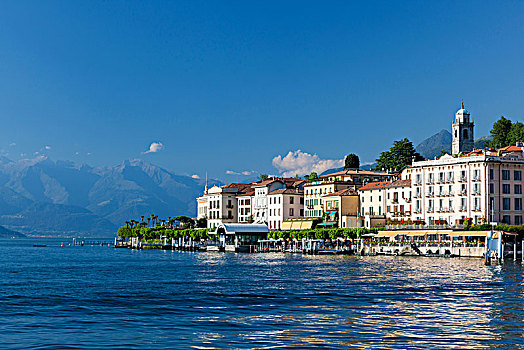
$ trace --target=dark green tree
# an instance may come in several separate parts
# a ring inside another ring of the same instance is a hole
[[[307,179],[310,180],[314,180],[318,178],[318,174],[315,172],[311,172],[308,176],[307,174]]]
[[[392,169],[393,170],[399,170],[412,163],[413,159],[417,160],[421,160],[424,158],[418,153],[417,153],[411,141],[406,138],[401,140],[395,141],[390,149],[381,153],[378,159],[376,159],[377,166],[374,168],[377,170],[385,169],[386,170]]]
[[[439,158],[440,157],[447,154],[449,153],[444,149],[442,149],[439,154]]]
[[[131,228],[128,228],[130,227],[126,225],[119,228],[117,232],[117,236],[120,237],[124,238],[125,237],[129,237],[133,236],[133,233]]]
[[[203,217],[199,219],[198,218],[196,225],[197,228],[206,228],[207,226],[207,218]]]
[[[518,142],[524,142],[524,124],[520,122],[516,122],[512,124],[507,136],[506,146],[514,145]]]
[[[345,158],[345,163],[344,170],[353,169],[358,169],[360,165],[360,163],[358,155],[351,153],[352,154],[348,154]]]
[[[489,144],[490,147],[495,148],[499,148],[504,147],[508,145],[508,135],[512,128],[512,124],[511,120],[507,119],[502,115],[499,120],[494,123],[490,133],[492,137],[492,141]]]
[[[266,174],[260,174],[260,180],[264,181],[264,180],[268,179],[268,175]]]

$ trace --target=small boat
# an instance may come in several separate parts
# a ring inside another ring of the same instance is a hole
[[[33,247],[47,247],[47,245],[43,244],[33,244]]]

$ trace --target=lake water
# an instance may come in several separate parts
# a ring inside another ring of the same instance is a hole
[[[104,247],[60,247],[61,240],[46,240],[48,247],[38,248],[31,245],[43,240],[1,240],[0,271],[0,348],[67,349],[115,349],[228,348],[251,349],[283,348],[290,349],[323,348],[329,349],[346,348],[379,349],[434,348],[466,349],[487,348],[510,349],[524,348],[524,299],[523,269],[520,263],[507,262],[504,266],[485,267],[480,259],[380,257],[312,256],[273,254],[191,253],[164,251],[137,251]]]

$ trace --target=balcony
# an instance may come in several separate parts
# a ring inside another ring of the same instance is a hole
[[[426,184],[433,184],[434,182],[434,180],[432,179],[428,179],[426,182]]]
[[[474,176],[472,179],[472,181],[481,181],[481,180],[480,176]]]
[[[473,193],[473,195],[481,195],[481,192],[478,190],[474,190]]]
[[[439,192],[437,196],[442,197],[446,196],[446,193],[442,191],[443,192]]]
[[[427,195],[425,196],[429,197],[433,197],[434,196],[434,192],[427,192]]]
[[[437,181],[437,183],[445,183],[445,179],[443,178],[439,178]]]
[[[467,194],[467,190],[461,190],[459,194],[461,196],[466,196]]]
[[[459,182],[467,182],[467,177],[463,176],[462,175],[459,179]]]
[[[453,191],[449,191],[451,192],[448,192],[448,196],[454,196],[454,192]]]
[[[413,184],[417,186],[418,186],[422,185],[422,181],[420,180],[415,180]]]
[[[448,183],[453,183],[454,182],[454,178],[452,177],[448,177],[446,181]]]
[[[408,198],[404,198],[402,199],[406,202],[411,202],[411,198],[409,197]]]
[[[421,193],[415,193],[413,197],[416,198],[421,198]]]
[[[414,213],[421,213],[421,211],[422,213],[421,208],[416,208],[414,211]]]
[[[438,211],[437,212],[441,213],[446,212],[446,209],[444,207],[440,207]]]
[[[480,207],[479,207],[474,207],[473,211],[477,212],[482,210],[481,209]]]
[[[467,208],[465,207],[460,207],[459,210],[461,212],[467,211]]]
[[[391,203],[396,204],[398,204],[398,198],[393,198],[391,201]]]

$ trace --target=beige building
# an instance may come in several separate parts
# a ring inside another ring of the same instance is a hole
[[[376,226],[380,226],[385,225],[386,219],[385,211],[386,209],[386,186],[391,183],[387,181],[370,183],[369,183],[358,190],[360,201],[360,221],[359,226],[369,228]]]
[[[357,192],[351,189],[346,189],[330,194],[324,195],[323,200],[324,211],[326,215],[328,222],[336,222],[339,228],[358,228],[359,206],[359,197]]]
[[[395,174],[380,172],[360,170],[346,170],[324,175],[318,179],[308,184],[304,187],[305,191],[305,205],[306,203],[305,216],[308,218],[322,218],[324,214],[323,196],[348,189],[356,190],[365,184],[370,183],[389,180],[393,178]]]

